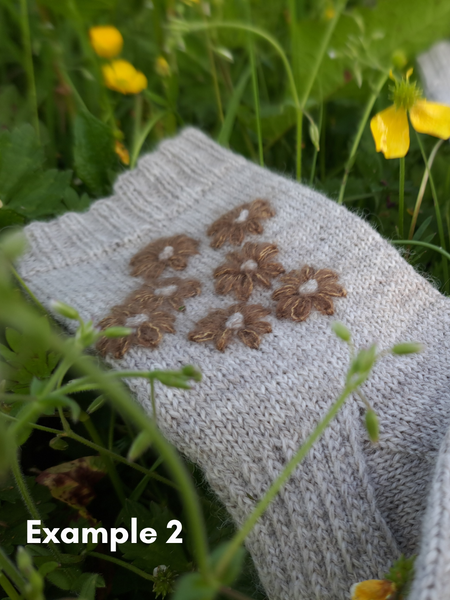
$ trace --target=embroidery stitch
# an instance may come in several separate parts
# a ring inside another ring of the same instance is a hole
[[[160,276],[167,267],[171,267],[175,270],[184,270],[187,265],[187,259],[191,256],[199,253],[198,250],[199,242],[183,234],[162,238],[150,243],[132,257],[130,261],[131,275],[136,277],[141,276],[147,279],[154,279]]]
[[[218,267],[214,272],[215,284],[215,289],[217,293],[223,295],[232,292],[239,301],[248,300],[253,290],[255,285],[260,285],[266,288],[271,288],[271,280],[284,272],[283,266],[279,263],[272,260],[278,252],[277,246],[269,243],[255,243],[247,242],[239,252],[232,252],[227,254],[227,263]]]
[[[253,305],[248,305],[242,302],[228,307],[227,309],[219,309],[211,312],[197,323],[195,329],[188,334],[188,340],[199,343],[211,341],[215,344],[217,350],[224,351],[234,337],[238,337],[244,344],[250,348],[255,349],[259,348],[261,341],[261,336],[272,332],[272,328],[269,322],[261,320],[272,311],[259,304]]]
[[[264,231],[260,221],[274,216],[275,212],[271,207],[267,200],[257,199],[252,202],[241,205],[228,212],[215,221],[207,230],[207,235],[213,238],[210,245],[214,248],[220,248],[227,240],[233,245],[241,245],[244,239],[245,234],[260,234]]]
[[[123,326],[135,329],[130,335],[118,338],[101,338],[97,343],[97,348],[102,355],[112,354],[117,359],[122,358],[127,351],[133,346],[141,346],[149,348],[157,348],[163,337],[163,333],[175,333],[174,324],[175,318],[172,314],[159,310],[152,311],[144,309],[140,310],[136,310],[124,305],[119,305],[112,308],[110,315],[99,322],[98,327],[103,330],[109,327],[118,326]]]
[[[273,293],[272,298],[277,301],[276,314],[279,319],[288,318],[298,322],[306,320],[310,314],[313,308],[325,315],[334,315],[333,297],[346,297],[346,291],[337,281],[339,275],[329,269],[316,270],[309,266],[304,266],[300,271],[294,270],[279,278],[285,285],[279,288]]]
[[[153,282],[148,282],[128,296],[124,304],[137,311],[144,309],[152,311],[158,309],[173,309],[179,312],[184,310],[184,300],[201,294],[201,285],[199,281],[191,279],[184,279],[177,277],[169,278],[159,279]]]

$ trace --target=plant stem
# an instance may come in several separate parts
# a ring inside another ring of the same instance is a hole
[[[339,194],[338,204],[342,204],[344,199],[345,190],[349,174],[353,166],[361,138],[367,122],[374,104],[381,90],[388,79],[388,74],[382,73],[375,86],[374,90],[368,99],[352,146],[350,154],[345,166],[345,170],[340,189]]]
[[[23,577],[14,564],[5,553],[0,546],[0,572],[5,573],[8,577],[14,584],[17,588],[21,590],[25,585],[25,581]]]
[[[300,180],[301,176],[301,145],[302,123],[303,111],[299,99],[293,73],[286,55],[283,49],[274,37],[265,31],[251,25],[239,23],[220,21],[215,21],[208,23],[193,23],[185,24],[186,28],[182,30],[186,33],[194,33],[205,29],[226,28],[245,31],[259,36],[268,42],[276,51],[279,55],[282,61],[287,74],[291,91],[296,108],[297,118],[297,179]]]
[[[47,314],[47,311],[40,301],[37,298],[25,283],[11,263],[10,269],[13,275],[19,284],[23,289],[29,296],[36,305],[37,308],[44,313]]]
[[[206,43],[211,70],[211,74],[213,81],[214,90],[216,101],[218,114],[220,122],[223,123],[224,121],[224,116],[219,86],[218,81],[214,55],[212,50],[212,46],[211,37],[209,32],[209,28],[205,28]],[[203,10],[202,4],[200,2],[199,9],[206,25],[207,23],[207,19],[205,14]]]
[[[446,251],[445,235],[442,220],[438,199],[434,182],[430,167],[419,135],[416,131],[416,136],[430,180],[430,184],[435,210],[441,247]],[[444,287],[447,294],[449,293],[449,288],[450,284],[449,280],[448,261],[444,256],[442,263],[444,283]]]
[[[20,0],[22,40],[24,51],[24,58],[28,89],[29,101],[31,106],[32,116],[38,141],[40,144],[40,131],[37,98],[33,62],[30,29],[29,24],[27,0]]]
[[[260,166],[264,166],[264,161],[263,146],[261,126],[258,82],[258,78],[256,70],[256,65],[254,48],[252,36],[247,34],[250,59],[254,104],[256,123],[258,141],[259,161]],[[248,0],[247,0],[246,4],[247,14],[247,19],[251,24],[251,8]]]
[[[136,463],[132,462],[118,454],[110,450],[101,447],[87,439],[80,436],[70,429],[67,431],[44,426],[34,423],[29,423],[30,427],[56,435],[70,438],[100,453],[102,451],[115,461],[122,463],[167,485],[179,491],[178,487],[170,480],[151,471],[159,465],[153,465],[150,470],[143,467]],[[17,423],[18,419],[9,415],[0,412],[1,417]]]
[[[10,600],[21,600],[21,597],[15,589],[14,587],[6,576],[0,571],[0,586],[3,588],[7,595]]]
[[[431,170],[432,165],[434,161],[436,155],[444,140],[438,140],[431,153],[428,160],[428,169],[426,166],[425,168],[419,192],[417,197],[412,220],[408,237],[409,239],[413,238],[415,228],[418,216],[423,198],[426,188],[427,183],[429,178],[429,169]]]
[[[215,576],[220,579],[233,557],[244,541],[260,517],[265,511],[273,499],[309,451],[313,445],[320,437],[326,428],[341,408],[348,396],[355,390],[347,386],[330,408],[325,416],[319,423],[314,430],[285,467],[256,506],[253,511],[229,543],[228,547],[217,565]]]
[[[20,468],[18,457],[18,451],[12,453],[10,467],[16,483],[26,507],[34,520],[40,521],[41,530],[43,530],[44,523],[31,496]],[[53,542],[49,542],[49,546],[57,562],[62,564],[62,556],[59,550]],[[74,576],[70,576],[72,580],[74,580]]]
[[[390,240],[390,244],[401,245],[416,245],[431,249],[439,253],[448,260],[450,260],[450,254],[445,250],[441,247],[426,242],[415,240]]]
[[[130,163],[130,169],[133,169],[135,166],[141,149],[147,137],[157,122],[164,116],[168,114],[167,111],[157,112],[153,117],[152,116],[149,120],[145,125],[140,133],[133,142],[133,147],[131,152]]]
[[[398,226],[399,234],[402,239],[404,236],[404,194],[405,172],[405,158],[401,157],[399,160],[399,167],[400,165],[399,174],[399,203]]]
[[[87,556],[93,557],[113,563],[124,568],[133,572],[146,580],[155,581],[155,577],[138,568],[133,565],[121,560],[108,555],[93,551],[91,552],[87,552]]]
[[[315,176],[318,151],[317,147],[314,147],[314,152],[313,159],[310,176],[309,185],[312,186],[314,182]],[[322,101],[320,105],[319,121],[318,128],[320,133],[319,135],[320,139],[322,135],[323,115],[324,110],[323,109],[324,105]],[[320,145],[319,148],[320,151]]]
[[[151,402],[153,415],[152,415],[155,422],[157,421],[156,402],[155,398],[154,379],[151,379],[150,382],[151,393],[150,394],[151,398]]]

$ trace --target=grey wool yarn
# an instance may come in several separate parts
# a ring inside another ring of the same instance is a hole
[[[420,555],[411,600],[442,600],[450,589],[450,437],[450,302],[403,260],[400,254],[362,219],[313,190],[256,165],[214,143],[201,132],[190,127],[139,160],[137,168],[120,176],[109,199],[97,200],[85,214],[66,214],[49,223],[33,223],[26,228],[30,249],[18,267],[27,284],[48,307],[52,298],[74,305],[83,317],[102,324],[129,324],[135,332],[127,342],[100,347],[111,368],[141,369],[178,368],[189,363],[200,367],[204,379],[191,391],[159,387],[157,395],[158,426],[178,449],[201,467],[238,527],[341,392],[349,362],[348,348],[330,329],[334,319],[350,328],[356,346],[386,348],[403,341],[419,341],[426,347],[422,354],[402,357],[389,356],[378,362],[362,389],[380,418],[380,442],[375,446],[368,441],[360,400],[351,397],[257,524],[246,542],[270,600],[345,600],[354,582],[382,577],[400,553]],[[150,412],[147,382],[129,381],[138,401]]]

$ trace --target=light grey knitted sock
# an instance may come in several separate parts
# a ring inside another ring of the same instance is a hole
[[[426,344],[423,354],[399,358],[391,356],[378,363],[363,390],[380,417],[381,439],[376,447],[367,440],[359,402],[351,398],[246,540],[270,600],[344,600],[356,581],[381,577],[401,551],[408,553],[418,550],[421,524],[439,448],[450,422],[449,302],[408,264],[363,220],[312,190],[259,167],[222,148],[195,129],[185,129],[177,138],[163,142],[157,151],[142,158],[136,169],[119,177],[112,198],[97,201],[86,214],[67,214],[50,223],[35,223],[25,228],[31,248],[19,267],[22,277],[46,305],[54,298],[76,306],[83,318],[128,323],[137,329],[127,343],[101,347],[113,368],[152,369],[199,365],[205,377],[194,391],[160,388],[157,396],[158,424],[177,448],[202,467],[208,480],[239,526],[273,481],[342,390],[349,359],[346,345],[336,338],[329,327],[335,318],[348,325],[359,348],[376,342],[381,349],[408,339]],[[419,577],[443,577],[444,560],[435,561],[433,543],[421,547],[434,566],[419,571]],[[447,563],[450,532],[441,530],[441,513],[433,512],[434,536],[444,536],[439,546]],[[444,450],[432,493],[441,498],[450,491],[441,474],[449,463]],[[147,382],[138,379],[130,384],[139,401],[150,411]],[[145,284],[144,276],[173,279]],[[438,599],[418,591],[414,600]],[[229,251],[245,254],[227,257]],[[112,309],[126,300],[126,307]]]

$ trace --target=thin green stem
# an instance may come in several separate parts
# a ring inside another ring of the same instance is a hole
[[[6,593],[9,599],[12,600],[22,600],[21,596],[19,594],[9,580],[1,570],[0,571],[0,585]]]
[[[28,511],[34,520],[40,521],[40,526],[42,531],[44,525],[43,521],[29,491],[21,470],[18,458],[18,451],[12,453],[10,467],[17,486]],[[54,543],[50,541],[49,546],[57,562],[62,563],[62,555]],[[70,576],[72,580],[74,580],[74,576]]]
[[[433,149],[428,159],[428,169],[426,165],[425,168],[421,184],[418,195],[416,201],[408,238],[411,239],[413,238],[415,228],[422,201],[423,199],[429,177],[429,171],[431,168],[437,153],[442,144],[443,144],[444,140],[438,140]]]
[[[289,84],[296,108],[297,120],[297,165],[296,169],[297,179],[301,180],[301,146],[302,126],[303,110],[300,103],[293,73],[286,55],[283,49],[276,39],[264,30],[253,26],[240,23],[220,21],[215,21],[207,23],[183,23],[183,33],[192,33],[201,31],[205,29],[216,29],[225,28],[244,31],[257,35],[273,46],[280,57],[282,61],[288,78]]]
[[[385,84],[389,76],[383,72],[377,82],[373,91],[368,99],[361,119],[358,128],[350,153],[350,154],[345,166],[345,170],[340,189],[339,194],[338,204],[343,204],[344,196],[349,174],[353,166],[361,138],[367,122],[374,104],[381,90]]]
[[[209,32],[209,28],[206,28],[205,31],[206,43],[210,65],[215,97],[216,101],[218,114],[220,122],[223,123],[224,121],[224,116],[222,103],[219,85],[218,81],[217,72],[214,55],[212,49],[211,36]],[[199,8],[203,19],[206,25],[207,23],[207,19],[203,9],[201,2]]]
[[[23,577],[14,564],[5,553],[3,549],[0,546],[0,572],[4,572],[19,590],[23,589],[25,582]]]
[[[155,581],[155,577],[133,565],[121,560],[108,555],[92,551],[87,553],[87,555],[93,557],[113,563],[134,573],[147,580]]]
[[[398,224],[398,228],[400,237],[403,238],[404,236],[404,195],[405,173],[405,158],[401,157],[399,160],[399,203]]]
[[[334,417],[335,417],[347,398],[354,390],[347,386],[339,397],[330,408],[325,416],[319,423],[314,430],[285,467],[256,506],[253,511],[230,542],[226,551],[218,563],[215,574],[219,579],[226,569],[236,552],[241,546],[256,523],[299,464],[305,457],[315,442],[318,440]]]
[[[114,464],[107,453],[102,440],[90,417],[82,422],[91,438],[102,450],[99,451],[100,455],[103,459],[110,479],[121,503],[124,507],[126,499],[122,484]]]
[[[156,423],[157,418],[156,405],[155,394],[154,383],[154,379],[150,379],[150,385],[151,393],[150,391],[152,410],[153,414],[153,418]]]
[[[40,133],[38,109],[33,62],[32,53],[31,37],[29,23],[27,0],[20,0],[20,4],[21,18],[20,16],[22,35],[22,42],[24,50],[24,58],[27,80],[29,101],[30,103],[34,125],[38,141],[40,142]]]
[[[143,128],[140,134],[135,139],[131,153],[130,162],[130,169],[134,168],[136,164],[141,149],[146,139],[155,125],[161,118],[167,114],[167,111],[157,112],[153,117],[152,116]]]
[[[415,132],[425,165],[429,175],[430,183],[435,210],[441,247],[446,251],[446,245],[444,229],[436,190],[433,177],[431,171],[430,166],[425,153],[422,142],[418,133]],[[444,288],[447,294],[449,293],[450,287],[448,264],[448,259],[443,258],[442,263],[444,283]]]
[[[10,268],[13,275],[19,284],[32,300],[40,311],[47,314],[47,311],[40,301],[37,298],[34,294],[25,283],[24,281],[14,267],[11,264]]]
[[[415,240],[390,240],[390,244],[401,245],[415,245],[424,247],[435,251],[439,253],[448,260],[450,260],[450,254],[445,250],[441,247],[426,242]]]
[[[264,158],[262,134],[261,126],[259,97],[258,78],[256,67],[255,54],[253,40],[251,35],[247,33],[248,41],[248,48],[249,52],[251,69],[252,85],[254,104],[256,123],[258,142],[259,164],[264,167]],[[251,8],[248,0],[246,1],[247,18],[251,24]]]
[[[133,125],[133,131],[132,144],[133,150],[137,145],[137,143],[141,129],[142,122],[143,102],[143,98],[142,94],[135,94],[134,104]]]
[[[309,181],[309,185],[312,186],[314,182],[316,169],[317,159],[318,153],[319,151],[315,145],[314,150],[313,159]],[[321,137],[321,133],[323,124],[323,107],[324,105],[322,101],[321,105],[320,103],[319,122],[318,126],[319,132],[319,137]]]
[[[34,423],[29,423],[29,427],[57,435],[63,437],[67,437],[84,445],[100,453],[102,451],[114,460],[130,467],[146,475],[148,475],[154,479],[179,491],[178,487],[171,480],[152,472],[158,465],[153,465],[150,470],[143,467],[136,463],[132,462],[110,450],[101,447],[87,439],[80,436],[70,429],[70,425],[68,430],[61,430],[44,426]],[[7,420],[17,423],[18,419],[4,413],[0,412],[1,417]]]

